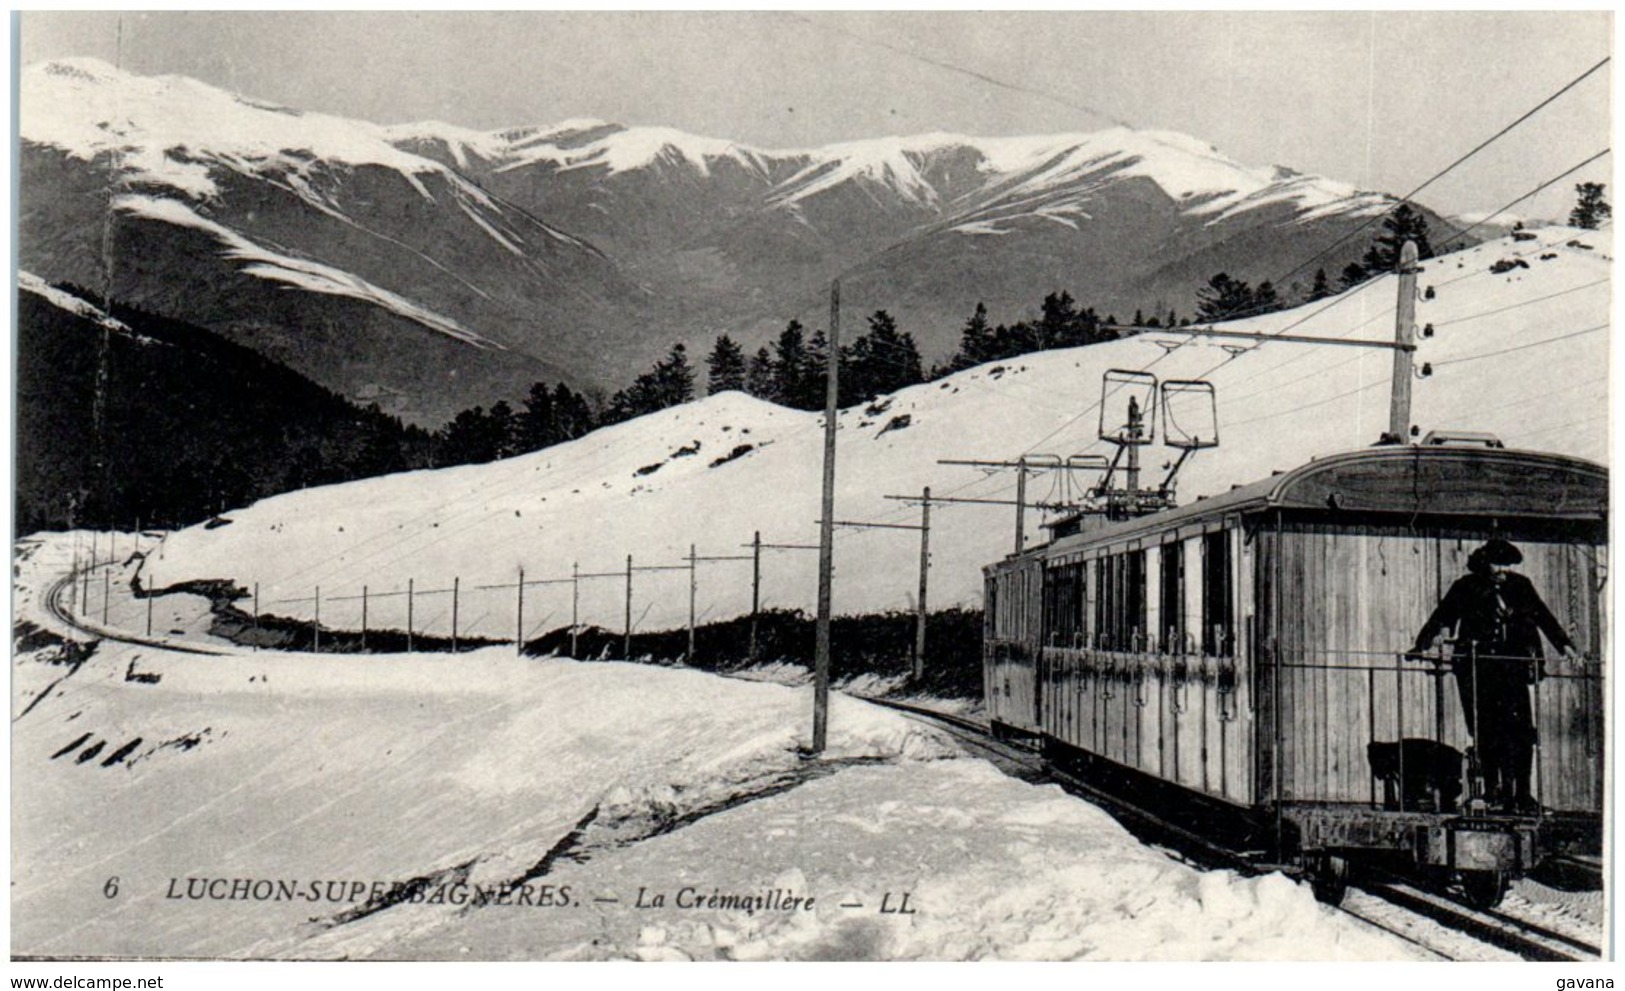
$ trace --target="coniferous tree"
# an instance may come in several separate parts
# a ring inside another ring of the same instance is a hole
[[[521,423],[510,403],[505,400],[500,400],[493,405],[489,414],[491,435],[494,449],[492,460],[512,457],[524,451],[521,445]]]
[[[773,370],[775,401],[793,408],[816,409],[822,407],[822,394],[817,394],[817,382],[802,325],[796,320],[792,320],[774,343]]]
[[[681,342],[674,344],[666,359],[660,361],[649,371],[639,375],[632,385],[616,393],[610,401],[605,417],[607,422],[616,423],[693,400],[693,372],[688,363],[685,346]]]
[[[541,381],[533,384],[523,402],[524,410],[518,414],[518,430],[521,449],[527,451],[539,450],[558,442],[558,428],[554,397],[548,386]]]
[[[505,422],[493,416],[480,405],[459,412],[440,432],[439,455],[436,460],[438,465],[475,464],[489,462],[499,457],[505,440],[504,433]],[[301,484],[313,484],[317,479],[303,479]]]
[[[1041,305],[1041,317],[1036,329],[1041,349],[1073,346],[1084,343],[1079,332],[1079,316],[1074,300],[1067,291],[1047,294]]]
[[[1578,195],[1578,202],[1571,212],[1569,220],[1570,225],[1586,229],[1596,229],[1611,216],[1611,206],[1604,198],[1606,184],[1591,182],[1577,184],[1575,188]]]
[[[1335,294],[1329,285],[1327,275],[1324,268],[1319,268],[1316,272],[1313,283],[1308,294],[1307,300],[1311,302],[1328,297]]]
[[[1377,275],[1396,271],[1404,243],[1408,240],[1415,241],[1419,259],[1432,258],[1434,253],[1428,239],[1428,227],[1426,218],[1407,203],[1401,203],[1382,221],[1383,233],[1377,236],[1362,258],[1362,264],[1367,273]]]
[[[1365,267],[1358,262],[1350,262],[1345,266],[1340,276],[1341,289],[1346,290],[1367,281],[1370,276]]]
[[[1283,305],[1276,290],[1271,282],[1266,280],[1259,285],[1254,291],[1251,305],[1247,311],[1247,315],[1259,314],[1273,312],[1281,309]]]
[[[1248,314],[1254,305],[1254,292],[1247,282],[1231,278],[1227,273],[1221,272],[1212,277],[1207,285],[1198,289],[1198,317],[1205,322],[1216,322]]]
[[[553,400],[557,442],[569,441],[590,433],[597,425],[592,405],[585,395],[573,392],[561,382],[555,389]]]
[[[742,348],[724,332],[716,340],[711,353],[706,360],[708,370],[707,395],[715,395],[724,391],[745,389],[746,361]]]
[[[777,401],[774,364],[766,346],[760,348],[751,359],[746,371],[745,391],[756,398],[772,401]]]
[[[977,365],[994,358],[993,347],[993,336],[988,324],[985,304],[979,301],[973,314],[967,321],[962,333],[958,349],[949,364],[949,369],[955,371]]]
[[[807,343],[807,375],[801,409],[823,409],[827,401],[829,345],[824,329],[820,328],[813,332]],[[837,398],[838,405],[843,405],[851,385],[848,356],[850,348],[844,346],[838,360],[838,386],[840,393]]]

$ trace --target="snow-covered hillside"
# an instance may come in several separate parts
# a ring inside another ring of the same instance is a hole
[[[816,761],[799,755],[808,733],[808,691],[647,666],[516,659],[503,647],[456,655],[335,658],[238,650],[207,657],[112,641],[71,645],[26,625],[13,670],[11,952],[28,956],[191,959],[1414,959],[1414,949],[1315,903],[1308,888],[1276,875],[1246,880],[1226,871],[1200,872],[1139,843],[1102,812],[1059,791],[1008,778],[918,723],[840,694],[832,702],[829,749]],[[23,540],[17,555],[18,619],[72,636],[43,605],[87,533]]]
[[[768,543],[815,543],[822,418],[729,393],[650,415],[538,453],[494,464],[396,476],[282,496],[227,514],[230,523],[173,534],[145,567],[145,580],[160,586],[201,579],[229,579],[245,589],[259,586],[262,612],[309,618],[319,585],[324,626],[359,626],[363,584],[371,590],[369,626],[405,628],[405,597],[379,598],[381,592],[462,586],[460,631],[511,638],[514,618],[513,583],[522,567],[529,581],[623,572],[630,554],[636,566],[678,566],[693,546],[700,556],[740,555],[757,530]],[[1206,378],[1217,386],[1221,447],[1198,454],[1179,482],[1182,502],[1321,456],[1371,444],[1387,427],[1391,351],[1184,337],[1151,330],[1133,339],[981,366],[840,414],[836,519],[910,523],[919,513],[888,494],[1011,498],[1015,479],[937,464],[943,458],[1009,459],[1024,453],[1110,453],[1095,437],[1102,376],[1109,369],[1144,369],[1164,379]],[[1508,238],[1423,263],[1416,322],[1433,330],[1420,340],[1415,365],[1433,373],[1415,382],[1413,421],[1423,430],[1493,431],[1509,445],[1607,461],[1610,263],[1606,236],[1552,227],[1527,240]],[[937,506],[932,513],[931,605],[980,604],[981,566],[1011,550],[1014,512],[1005,506]],[[836,539],[835,605],[842,614],[911,608],[916,586],[918,539],[908,531],[846,529]],[[1392,339],[1396,282],[1389,276],[1330,300],[1236,323],[1236,329],[1342,338]],[[633,619],[637,630],[679,627],[687,621],[689,575],[683,570],[636,574]],[[749,562],[699,564],[697,603],[702,622],[746,613],[751,599]],[[814,554],[769,552],[763,566],[764,605],[811,609],[814,599]],[[618,630],[624,621],[624,583],[606,578],[581,582],[580,621]],[[571,584],[564,582],[527,591],[527,635],[569,624]],[[417,606],[416,630],[449,631],[450,595]],[[1029,500],[1053,502],[1066,492],[1053,476],[1029,485]],[[1145,456],[1153,474],[1176,453],[1158,444]],[[1028,543],[1043,538],[1030,513]]]

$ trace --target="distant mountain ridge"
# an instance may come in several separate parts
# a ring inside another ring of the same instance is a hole
[[[701,355],[723,330],[755,350],[794,317],[821,324],[828,282],[839,277],[851,319],[884,307],[920,342],[928,360],[947,354],[977,301],[999,322],[1028,316],[1045,293],[1064,289],[1102,314],[1192,312],[1196,288],[1220,270],[1254,282],[1277,278],[1394,203],[1391,197],[1278,167],[1249,168],[1182,134],[1115,129],[1093,133],[986,139],[938,133],[850,142],[817,149],[768,150],[673,130],[584,119],[482,132],[437,122],[384,126],[264,104],[182,77],[138,77],[88,58],[31,65],[21,77],[21,264],[47,280],[99,285],[111,203],[114,297],[206,327],[271,355],[345,395],[398,397],[394,412],[432,424],[471,404],[521,396],[529,382],[554,378],[613,391],[679,339]],[[1332,277],[1366,245],[1354,239],[1322,263]]]

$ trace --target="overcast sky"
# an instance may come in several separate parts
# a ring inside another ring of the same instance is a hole
[[[1555,13],[1267,13],[1166,11],[1046,13],[547,13],[389,13],[25,12],[18,45],[22,63],[69,55],[94,55],[141,74],[180,73],[263,100],[385,123],[435,118],[479,130],[592,116],[626,124],[657,124],[768,148],[803,147],[891,134],[946,131],[985,136],[1095,130],[1118,123],[1197,135],[1246,165],[1279,164],[1399,195],[1409,191],[1612,53],[1612,16],[1606,11]],[[1417,198],[1448,213],[1497,208],[1610,146],[1611,64]],[[1612,181],[1613,161],[1606,157],[1515,212],[1565,215],[1575,181]]]

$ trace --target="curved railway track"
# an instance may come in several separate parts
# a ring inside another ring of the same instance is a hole
[[[1341,905],[1340,910],[1443,959],[1474,959],[1473,947],[1486,946],[1531,961],[1595,962],[1601,959],[1601,949],[1589,941],[1500,910],[1476,911],[1395,875],[1366,870],[1351,880],[1351,887],[1372,897]],[[937,724],[1006,771],[1026,780],[1052,782],[1102,808],[1143,840],[1192,865],[1206,869],[1231,869],[1252,877],[1280,869],[1208,839],[1122,797],[1049,765],[1035,750],[995,739],[984,723],[922,706],[876,698],[864,700]]]
[[[226,656],[230,651],[193,645],[179,644],[160,638],[139,635],[115,628],[89,625],[72,611],[64,602],[67,591],[83,576],[83,570],[71,570],[66,574],[52,583],[44,596],[44,608],[51,617],[69,628],[100,640],[152,647],[176,652],[208,656]],[[111,567],[112,565],[103,564],[96,567]]]

